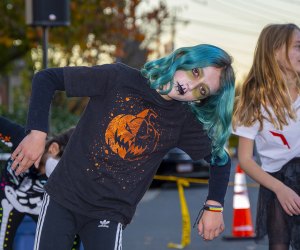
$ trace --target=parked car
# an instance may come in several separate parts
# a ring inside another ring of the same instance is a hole
[[[192,160],[190,156],[180,149],[178,148],[174,148],[167,153],[164,158],[157,171],[156,175],[169,176],[183,177],[188,178],[193,178],[208,179],[209,175],[209,163],[203,159],[195,161]],[[154,180],[151,187],[157,187],[165,181],[158,180]]]

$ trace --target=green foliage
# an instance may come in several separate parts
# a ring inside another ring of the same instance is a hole
[[[70,113],[66,108],[59,106],[53,106],[51,110],[50,134],[58,134],[66,130],[71,127],[75,126],[77,123],[80,117],[79,115]]]
[[[49,133],[52,134],[57,134],[71,127],[76,125],[78,121],[80,116],[77,114],[70,113],[69,111],[66,107],[60,106],[52,106],[50,114],[50,129]],[[27,111],[27,107],[18,106],[18,108],[15,113],[11,113],[6,110],[1,105],[0,110],[0,114],[15,122],[19,124],[24,125],[26,124]],[[0,143],[0,151],[1,153],[1,149],[8,149],[5,145]],[[7,150],[4,151],[7,152]]]
[[[25,55],[29,51],[31,46],[28,42],[35,40],[31,34],[32,39],[28,39],[28,36],[25,21],[25,15],[24,11],[25,7],[25,0],[4,0],[0,2],[0,14],[1,18],[0,27],[0,55],[1,53],[0,62],[0,71],[7,70],[10,62]]]
[[[105,53],[114,58],[126,58],[125,44],[129,41],[135,41],[141,44],[146,40],[157,39],[149,30],[150,26],[155,26],[155,21],[161,24],[168,16],[168,11],[165,4],[161,1],[159,6],[143,12],[137,12],[143,0],[84,0],[70,0],[71,21],[71,25],[64,27],[54,27],[49,30],[49,44],[55,49],[59,47],[60,53],[63,54],[65,65],[74,64],[71,59],[73,55],[74,46],[79,46],[81,52],[80,56],[84,60],[78,60],[82,63],[89,64],[95,64],[101,56],[101,53]],[[33,49],[37,49],[41,43],[43,33],[41,27],[31,27],[25,24],[25,0],[4,0],[0,2],[0,14],[1,18],[0,27],[0,72],[6,71],[9,67],[11,62],[26,55]],[[150,23],[151,20],[151,25],[144,25],[144,23]],[[108,50],[107,46],[114,48]],[[90,38],[92,34],[93,39]]]
[[[230,138],[229,136],[228,145],[228,150],[231,156],[236,156],[237,152],[238,142],[238,136],[234,135],[235,134],[231,134]]]
[[[0,141],[0,154],[3,153],[10,153],[11,152],[11,148],[9,147],[4,143]]]
[[[5,117],[14,121],[19,124],[23,124],[22,125],[26,123],[27,109],[27,107],[19,106],[15,113],[14,111],[13,113],[9,112],[8,111],[4,106],[0,106],[0,114]]]
[[[25,66],[17,73],[20,78],[20,84],[13,88],[13,103],[12,110],[8,110],[8,107],[3,105],[0,106],[0,114],[17,123],[21,125],[25,125],[26,123],[29,101],[30,96],[31,92],[31,80],[33,76],[32,65],[31,60],[25,58]],[[52,107],[51,111],[50,130],[50,134],[55,134],[59,133],[68,128],[76,124],[83,109],[84,103],[81,99],[69,99],[69,100],[65,97],[65,93],[58,92],[54,98]],[[78,102],[82,102],[77,109],[70,111],[71,104],[76,103]]]
[[[166,5],[162,3],[158,6],[143,13],[137,11],[143,0],[85,0],[71,0],[70,4],[71,16],[71,25],[66,27],[55,27],[49,29],[49,67],[59,67],[69,65],[90,65],[119,60],[138,67],[144,63],[149,52],[148,48],[140,48],[141,44],[146,41],[146,43],[157,38],[153,33],[148,31],[147,27],[156,27],[155,22],[161,24],[168,16]],[[42,53],[41,47],[42,31],[41,27],[30,27],[25,24],[25,0],[2,0],[0,4],[0,14],[1,18],[0,27],[0,74],[7,76],[13,74],[20,77],[21,84],[13,88],[13,104],[9,111],[7,106],[1,105],[0,110],[1,114],[23,125],[26,123],[27,112],[31,90],[31,80],[34,73],[41,69]],[[58,133],[67,128],[75,125],[86,104],[86,99],[75,99],[69,100],[63,95],[57,94],[54,99],[51,112],[51,133]],[[15,63],[17,59],[25,62],[23,68],[16,69]],[[143,25],[151,23],[151,25]]]

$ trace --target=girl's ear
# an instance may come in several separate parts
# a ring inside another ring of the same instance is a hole
[[[49,147],[48,152],[48,154],[52,156],[52,157],[56,157],[59,153],[60,151],[60,147],[58,143],[56,142],[52,142]]]

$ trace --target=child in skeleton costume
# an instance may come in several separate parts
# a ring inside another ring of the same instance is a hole
[[[30,216],[37,223],[39,213],[41,208],[44,191],[43,187],[47,180],[47,176],[45,174],[45,165],[48,170],[46,171],[50,173],[52,168],[54,168],[63,152],[63,150],[73,130],[73,128],[58,136],[48,140],[42,162],[38,170],[33,165],[30,169],[18,176],[15,173],[11,168],[12,163],[11,159],[7,160],[5,167],[1,171],[1,187],[0,191],[1,207],[0,249],[13,249],[13,243],[16,232],[25,215]],[[3,143],[13,151],[25,136],[25,128],[1,116],[0,117],[0,137],[1,143]],[[79,245],[76,239],[74,246]]]
[[[261,184],[258,202],[256,233],[259,240],[268,235],[270,250],[287,250],[291,248],[295,250],[300,250],[300,145],[300,63],[300,28],[293,24],[273,24],[265,27],[261,33],[257,45],[252,67],[241,89],[235,108],[233,124],[235,134],[239,136],[238,156],[241,167],[255,180]],[[262,165],[260,166],[252,159],[254,142]]]
[[[234,74],[231,65],[231,57],[220,48],[210,45],[198,45],[193,47],[180,48],[166,57],[146,63],[141,71],[120,63],[110,64],[91,67],[67,67],[44,70],[34,75],[27,127],[29,133],[11,156],[14,160],[13,167],[19,175],[31,164],[38,164],[41,154],[40,148],[44,143],[48,129],[48,119],[49,109],[55,90],[66,91],[67,96],[89,96],[90,100],[68,144],[62,157],[45,186],[46,192],[36,234],[35,249],[68,249],[73,236],[78,233],[86,250],[99,249],[103,250],[122,249],[122,229],[131,221],[138,203],[148,188],[165,154],[173,147],[179,147],[196,160],[208,157],[211,163],[209,190],[203,215],[198,224],[198,232],[204,239],[211,240],[218,236],[224,229],[222,210],[230,172],[230,158],[223,148],[230,133],[234,94]]]

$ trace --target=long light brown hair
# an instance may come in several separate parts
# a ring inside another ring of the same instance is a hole
[[[272,123],[276,129],[282,129],[284,125],[288,124],[287,118],[296,119],[296,114],[292,107],[292,102],[287,85],[285,82],[283,77],[284,69],[281,69],[279,64],[275,57],[277,51],[283,48],[285,49],[285,58],[292,69],[293,68],[289,59],[288,54],[292,40],[293,34],[295,30],[300,30],[299,27],[294,24],[272,24],[265,27],[260,34],[256,47],[252,66],[243,84],[237,92],[240,94],[236,98],[233,120],[233,128],[240,125],[247,126],[247,127],[251,126],[258,120],[260,125],[260,131],[263,127],[263,120],[265,119]],[[294,69],[294,72],[298,79],[298,92],[299,90],[299,77]],[[266,116],[262,112],[262,108],[266,111]]]

